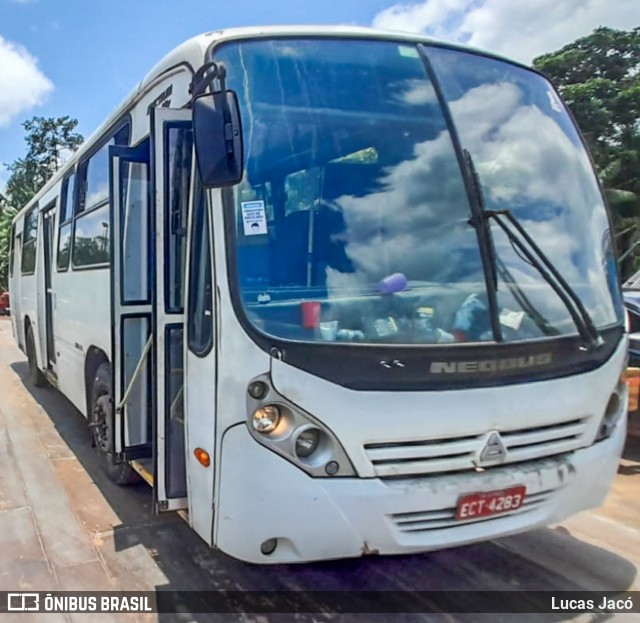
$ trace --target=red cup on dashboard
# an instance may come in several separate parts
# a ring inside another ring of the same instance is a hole
[[[319,326],[320,316],[320,310],[321,306],[320,302],[315,301],[301,302],[302,320],[303,329],[314,329]]]

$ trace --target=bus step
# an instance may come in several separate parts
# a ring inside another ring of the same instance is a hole
[[[132,467],[150,486],[154,487],[153,460],[151,459],[139,459],[133,460],[130,463]]]
[[[52,387],[57,388],[58,386],[58,379],[57,375],[54,371],[49,369],[44,369],[43,373],[48,382]]]

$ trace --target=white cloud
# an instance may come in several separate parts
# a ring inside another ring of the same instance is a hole
[[[464,43],[513,58],[528,63],[538,55],[556,50],[579,37],[587,35],[598,26],[626,29],[636,26],[640,20],[638,0],[530,0],[526,2],[510,0],[426,0],[417,4],[396,4],[375,15],[373,25],[379,28],[420,32],[437,38]]]
[[[46,98],[53,89],[54,85],[37,66],[37,60],[23,47],[8,41],[0,36],[0,127],[8,125],[16,116],[44,102]]]

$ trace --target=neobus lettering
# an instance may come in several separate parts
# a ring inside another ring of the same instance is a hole
[[[448,362],[431,362],[430,371],[433,374],[470,373],[486,373],[519,369],[548,365],[553,361],[553,357],[551,353],[542,353],[544,354],[533,355],[525,357],[472,361]]]

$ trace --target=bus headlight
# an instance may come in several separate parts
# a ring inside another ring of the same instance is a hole
[[[258,408],[253,412],[252,419],[252,426],[255,431],[264,434],[272,433],[277,427],[280,421],[281,416],[279,408],[275,405],[265,405]]]
[[[310,427],[305,429],[304,429],[297,435],[294,446],[296,455],[301,458],[307,458],[317,450],[321,436],[321,432],[318,428]]]
[[[354,477],[356,473],[350,460],[337,437],[328,426],[281,395],[274,389],[268,374],[262,374],[251,381],[247,388],[247,428],[255,441],[292,463],[312,477]],[[258,386],[262,391],[253,391]]]

